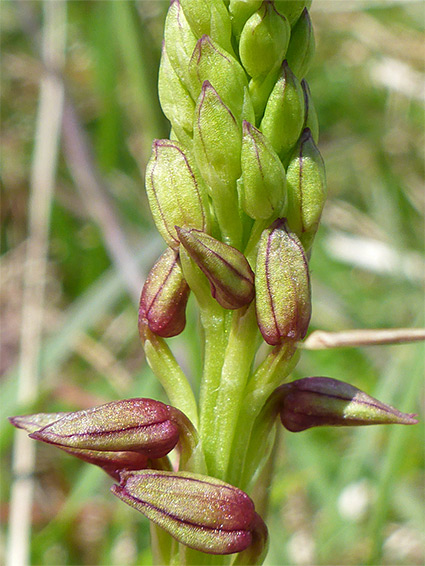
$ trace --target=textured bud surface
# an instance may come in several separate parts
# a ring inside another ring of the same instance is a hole
[[[141,512],[168,532],[180,542],[192,548],[214,554],[225,554],[239,552],[248,547],[252,539],[251,528],[256,516],[252,500],[242,491],[233,486],[214,478],[186,472],[167,472],[151,470],[140,472],[121,473],[121,484],[112,487],[113,493]]]
[[[158,401],[143,398],[112,402],[92,409],[71,413],[31,434],[31,438],[53,444],[58,446],[78,449],[108,451],[137,451],[152,458],[159,458],[165,455],[174,448],[178,440],[179,434],[178,426],[170,418],[170,410],[168,406]]]
[[[205,189],[202,179],[197,171],[196,167],[183,147],[179,142],[170,140],[155,140],[153,144],[153,152],[146,171],[146,188],[153,217],[159,232],[170,247],[178,247],[178,240],[174,229],[175,225],[189,225],[202,230],[208,230],[208,222]]]
[[[280,415],[282,424],[290,431],[297,432],[313,427],[322,426],[360,426],[378,424],[417,424],[414,415],[402,413],[396,409],[373,398],[350,384],[330,378],[322,377],[311,377],[298,380],[281,387],[283,401]]]
[[[254,275],[244,255],[236,249],[204,233],[194,229],[188,230],[176,227],[181,243],[195,262],[206,276],[210,283],[212,295],[222,307],[229,309],[236,309],[250,303],[254,297]]]
[[[289,231],[284,219],[278,219],[270,228],[264,231],[261,237],[258,250],[255,280],[257,321],[264,340],[271,345],[300,340],[304,337],[307,331],[311,313],[310,279],[307,260],[302,246],[297,236]]]
[[[147,278],[142,291],[139,310],[139,325],[147,323],[151,331],[163,337],[173,337],[183,331],[186,321],[185,311],[190,290],[184,278],[178,259],[178,253],[168,247],[151,270]]]
[[[243,210],[253,219],[269,219],[280,216],[283,212],[286,199],[286,176],[282,163],[267,138],[257,129],[248,122],[244,121],[241,158],[242,176],[238,183],[239,197]]]

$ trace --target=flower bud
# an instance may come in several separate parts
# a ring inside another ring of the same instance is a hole
[[[194,50],[197,40],[184,14],[179,0],[172,1],[167,14],[164,30],[164,45],[168,55],[171,64],[177,76],[187,90],[189,89],[188,68],[188,62]]]
[[[150,458],[159,458],[164,456],[174,448],[179,438],[179,428],[171,414],[171,408],[158,401],[142,398],[136,398],[109,403],[95,408],[82,411],[70,413],[39,429],[30,434],[31,438],[55,445],[60,448],[64,448],[100,451],[131,451],[139,452]]]
[[[163,112],[170,122],[177,138],[187,146],[191,144],[193,133],[193,119],[195,104],[185,87],[176,73],[170,62],[168,54],[163,46],[161,61],[159,70],[158,85],[159,98]]]
[[[292,30],[289,44],[286,56],[288,63],[295,75],[301,80],[306,74],[309,68],[315,53],[315,42],[312,24],[307,8],[305,8]]]
[[[189,225],[202,230],[208,230],[209,220],[207,214],[207,207],[204,183],[189,155],[179,142],[170,140],[155,140],[153,144],[153,151],[146,170],[146,189],[152,214],[158,230],[168,245],[173,248],[177,248],[179,243],[174,229],[175,225]]]
[[[231,24],[230,15],[223,1],[224,0],[208,0],[208,2],[199,2],[199,0],[180,0],[185,16],[193,32],[198,39],[204,35],[210,36],[212,40],[224,48],[227,52],[232,53],[233,51],[231,43]]]
[[[311,95],[310,89],[307,82],[304,78],[301,82],[304,97],[305,109],[304,129],[309,127],[313,140],[317,144],[319,136],[319,128],[318,119],[316,111]]]
[[[176,227],[181,243],[193,260],[207,277],[210,284],[212,295],[220,305],[227,309],[237,309],[250,303],[254,297],[254,275],[244,255],[234,247],[227,245],[203,232],[193,229],[187,230],[183,228]]]
[[[244,120],[241,158],[242,176],[238,182],[239,198],[243,209],[247,215],[254,219],[269,219],[274,216],[275,218],[282,214],[286,199],[286,177],[284,168],[279,158],[268,139],[257,129],[248,122]]]
[[[205,81],[202,87],[202,91],[197,103],[194,128],[194,150],[197,162],[203,177],[213,192],[217,190],[231,188],[239,177],[241,170],[240,162],[241,142],[241,131],[235,118],[216,91],[209,82]],[[188,225],[201,229],[192,223],[186,223]],[[186,224],[181,222],[175,222],[179,226]]]
[[[233,33],[238,42],[243,28],[246,22],[254,12],[256,12],[260,7],[262,3],[262,0],[230,0],[229,5],[229,11],[231,15]]]
[[[151,270],[145,282],[141,295],[139,310],[139,325],[147,323],[151,331],[160,336],[165,337],[175,336],[182,332],[186,323],[185,311],[190,290],[184,278],[178,259],[178,253],[168,247]]]
[[[298,139],[304,122],[304,100],[301,86],[299,81],[289,67],[285,60],[282,66],[281,74],[274,87],[267,102],[260,129],[263,133],[271,142],[275,150],[281,157],[288,153],[293,147]]]
[[[76,457],[88,463],[99,466],[107,473],[115,479],[119,479],[119,473],[124,470],[140,470],[146,468],[148,457],[141,453],[125,451],[115,452],[75,449],[57,446],[68,454]],[[9,418],[11,424],[18,428],[26,430],[29,434],[40,430],[46,426],[53,423],[67,415],[73,414],[71,413],[41,413],[29,415],[13,417]]]
[[[137,472],[122,472],[120,485],[115,485],[110,489],[122,500],[142,513],[149,519],[161,527],[182,544],[200,551],[212,554],[228,554],[242,551],[250,545],[252,540],[251,528],[256,519],[256,515],[253,502],[244,492],[231,485],[214,478],[187,472],[171,472],[151,470]]]
[[[244,97],[244,90],[248,85],[245,73],[241,66],[233,56],[226,52],[208,36],[204,34],[197,43],[189,63],[189,76],[191,83],[191,94],[195,100],[198,98],[205,80],[209,81],[216,91],[225,105],[229,108],[233,115],[240,119],[242,112]]]
[[[265,75],[270,72],[273,68],[279,67],[283,61],[289,43],[290,33],[290,26],[287,19],[276,11],[272,3],[267,2],[263,2],[259,10],[250,17],[243,28],[240,39],[239,50],[241,61],[246,70],[251,77],[257,77]]]
[[[316,233],[319,223],[326,197],[326,180],[323,160],[319,151],[313,140],[310,129],[306,128],[303,132],[290,160],[287,172],[287,188],[288,204],[287,211],[288,223],[291,229],[298,234],[305,248],[309,248]]]
[[[291,26],[293,26],[299,18],[305,7],[306,8],[310,8],[312,0],[274,0],[275,6],[279,13],[285,16],[288,20]]]
[[[264,231],[260,239],[257,257],[255,281],[257,322],[264,339],[268,344],[275,345],[291,341],[297,341],[303,338],[307,331],[311,313],[310,279],[307,260],[302,246],[297,236],[289,230],[284,219],[277,219],[271,227]]]
[[[297,432],[319,426],[355,426],[379,424],[416,424],[415,415],[403,413],[394,408],[375,399],[353,386],[338,380],[325,377],[311,377],[298,380],[284,385],[279,388],[279,394],[282,398],[280,412],[281,423],[292,432]]]

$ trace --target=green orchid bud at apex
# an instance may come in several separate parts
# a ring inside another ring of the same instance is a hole
[[[228,554],[242,551],[252,543],[252,527],[257,520],[253,502],[244,492],[229,484],[214,478],[187,472],[170,472],[151,470],[122,473],[120,484],[112,487],[113,493],[128,504],[139,511],[170,534],[176,539],[187,546],[211,554]]]
[[[174,228],[175,225],[189,225],[202,230],[208,231],[209,225],[209,219],[205,185],[196,167],[189,154],[179,142],[171,140],[155,140],[153,144],[152,156],[147,165],[145,183],[151,211],[158,230],[168,245],[173,248],[177,248],[179,244]]]
[[[254,299],[254,275],[250,266],[244,255],[235,248],[215,239],[207,234],[194,229],[187,229],[176,227],[180,241],[190,256],[207,278],[210,284],[212,295],[220,305],[227,309],[238,309],[248,304]]]
[[[281,73],[272,91],[266,105],[260,128],[263,133],[269,140],[280,157],[285,155],[292,150],[298,139],[301,132],[304,121],[304,99],[302,89],[299,81],[290,68],[285,60],[282,66]]]
[[[301,80],[306,74],[309,68],[315,53],[315,43],[314,34],[310,17],[307,9],[305,8],[297,22],[293,28],[291,33],[291,37],[287,51],[286,57],[289,65],[296,76]]]
[[[239,50],[241,61],[246,70],[251,77],[257,77],[265,75],[270,72],[273,68],[279,67],[283,61],[288,47],[290,35],[290,26],[287,19],[276,11],[272,3],[264,1],[259,10],[252,15],[246,23],[242,31],[240,39]]]
[[[178,441],[179,435],[179,428],[175,422],[169,407],[158,401],[142,398],[138,398],[113,402],[90,409],[67,414],[63,417],[31,433],[29,437],[63,448],[103,451],[137,451],[150,458],[159,458],[164,456],[174,448]]]
[[[255,277],[256,309],[258,326],[265,341],[270,345],[274,345],[302,340],[307,332],[311,314],[311,299],[310,280],[307,259],[302,245],[297,236],[288,229],[285,219],[278,219],[267,229],[261,235],[258,250]]]
[[[402,413],[396,409],[377,400],[351,385],[335,379],[324,377],[308,377],[283,385],[277,390],[280,398],[280,415],[282,424],[292,432],[299,432],[316,426],[359,426],[379,424],[418,424],[415,415]]]
[[[295,24],[301,15],[304,9],[305,8],[309,9],[312,3],[312,0],[274,0],[275,6],[279,13],[285,16],[288,20],[291,26]]]
[[[310,129],[306,128],[301,135],[299,142],[291,157],[287,171],[287,191],[288,201],[287,214],[289,227],[300,237],[305,249],[309,249],[318,228],[326,197],[326,178],[323,160],[319,151],[313,140]]]
[[[184,279],[178,258],[178,252],[168,247],[151,270],[142,289],[139,310],[139,325],[147,323],[151,331],[160,336],[165,337],[175,336],[183,331],[186,321],[185,311],[190,291],[189,287]]]
[[[258,129],[248,122],[244,120],[241,157],[242,175],[238,182],[238,188],[241,205],[246,214],[254,219],[272,219],[282,215],[286,200],[286,175],[282,164],[277,154],[268,140]]]

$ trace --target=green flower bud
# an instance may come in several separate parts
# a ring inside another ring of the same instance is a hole
[[[239,50],[241,61],[246,70],[251,77],[257,77],[265,75],[270,72],[273,68],[279,67],[283,61],[289,43],[290,33],[290,26],[287,19],[276,11],[272,3],[268,2],[263,2],[261,8],[251,16],[244,26],[240,39]]]
[[[150,470],[138,472],[122,472],[120,485],[115,485],[111,488],[112,492],[125,502],[139,511],[170,534],[179,542],[189,547],[211,554],[228,554],[242,551],[252,543],[252,526],[257,521],[253,502],[244,492],[231,485],[214,478],[187,472],[173,472]]]
[[[301,80],[306,74],[309,68],[315,53],[315,43],[314,34],[310,17],[306,7],[292,30],[289,44],[286,56],[288,63],[295,75]]]
[[[194,102],[180,80],[172,66],[165,48],[163,48],[159,71],[158,88],[160,101],[163,112],[170,122],[177,138],[187,146],[191,144],[193,132],[193,117],[195,106]]]
[[[311,132],[313,139],[316,144],[318,143],[319,133],[319,128],[318,119],[316,111],[311,95],[310,89],[307,82],[304,78],[301,82],[301,84],[303,91],[305,107],[305,112],[304,129],[309,128]]]
[[[265,77],[263,76],[252,78],[249,83],[249,91],[252,101],[255,113],[256,124],[260,121],[264,113],[265,107],[272,91],[275,86],[280,74],[280,68],[272,69]]]
[[[308,265],[304,250],[297,236],[288,230],[285,219],[277,219],[271,227],[264,231],[260,239],[257,257],[255,281],[257,322],[264,339],[268,344],[275,345],[291,341],[297,341],[303,338],[307,331],[311,313],[311,303],[310,282]]]
[[[205,80],[209,81],[216,91],[225,105],[229,108],[233,115],[240,119],[242,112],[244,97],[244,90],[248,85],[245,73],[241,66],[232,55],[226,52],[208,36],[204,34],[197,43],[191,59],[189,63],[189,75],[191,83],[191,92],[194,99],[198,98]]]
[[[184,13],[197,39],[204,35],[208,35],[218,44],[228,52],[233,53],[231,42],[231,24],[229,12],[222,0],[208,0],[208,2],[199,2],[199,0],[180,0]]]
[[[183,331],[186,322],[185,311],[190,290],[184,278],[178,259],[178,252],[168,247],[151,270],[142,289],[139,310],[139,325],[147,324],[152,332],[163,337],[169,337],[177,335]]]
[[[193,229],[188,230],[176,227],[177,232],[181,243],[195,262],[206,276],[210,284],[212,295],[220,305],[227,309],[237,309],[250,303],[254,297],[254,275],[244,255],[236,249],[214,238],[203,232]]]
[[[275,218],[282,214],[286,199],[286,177],[284,168],[279,158],[268,139],[257,129],[249,123],[244,120],[241,158],[242,176],[238,182],[239,196],[242,208],[253,219],[266,219]]]
[[[323,160],[308,128],[303,132],[291,158],[287,171],[287,186],[288,202],[287,213],[289,228],[297,233],[306,249],[310,247],[317,230],[326,197],[326,180]]]
[[[309,9],[313,0],[274,0],[275,7],[279,12],[287,18],[292,27],[298,19],[305,8]]]
[[[299,137],[304,121],[304,99],[302,89],[299,81],[289,67],[286,61],[283,62],[281,74],[274,87],[267,102],[260,128],[263,133],[271,142],[275,150],[281,157],[286,155],[292,149]]]
[[[231,15],[233,31],[233,33],[238,42],[243,28],[246,22],[254,12],[256,12],[260,7],[262,3],[262,0],[230,0],[229,7],[229,11]]]
[[[169,57],[170,62],[176,74],[188,91],[189,88],[188,69],[188,63],[195,47],[197,39],[186,19],[179,0],[174,0],[171,4],[166,17],[164,33],[164,45]]]
[[[203,177],[211,189],[212,193],[217,190],[233,188],[241,172],[240,158],[241,152],[241,130],[235,118],[216,91],[209,82],[205,81],[202,87],[202,91],[197,103],[194,128],[194,151],[199,168]],[[192,223],[185,223],[196,228],[200,228]],[[184,222],[176,222],[177,225],[184,225]]]
[[[172,408],[158,401],[143,398],[124,400],[110,403],[91,409],[70,413],[36,430],[30,434],[31,438],[55,445],[60,448],[78,450],[117,452],[125,451],[138,452],[149,458],[159,458],[164,456],[174,448],[179,438],[179,428],[173,415]],[[31,416],[31,424],[35,417]],[[20,424],[23,429],[21,416]]]
[[[166,140],[155,140],[153,144],[153,151],[146,170],[146,188],[150,206],[154,220],[159,232],[170,247],[177,248],[179,243],[174,229],[175,225],[189,225],[202,230],[208,230],[209,220],[207,213],[206,195],[203,181],[190,157],[181,144],[176,141]]]
[[[325,377],[309,377],[285,384],[278,389],[278,393],[281,398],[280,413],[282,424],[293,433],[319,426],[358,426],[378,424],[418,424],[415,415],[402,413],[396,409],[375,399],[353,386],[338,380]]]

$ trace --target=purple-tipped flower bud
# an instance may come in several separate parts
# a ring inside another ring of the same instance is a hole
[[[208,230],[208,221],[206,195],[203,181],[189,155],[179,142],[170,140],[155,140],[153,144],[153,151],[146,170],[146,189],[152,214],[158,230],[168,245],[173,248],[177,248],[179,244],[174,228],[175,225],[189,225],[202,230]]]
[[[416,424],[417,421],[412,414],[406,414],[371,397],[362,391],[351,385],[331,378],[323,377],[311,377],[298,380],[284,385],[279,388],[279,396],[281,396],[280,413],[281,421],[285,428],[293,432],[297,432],[319,426],[357,426],[379,424]]]
[[[253,502],[244,492],[231,485],[214,478],[186,472],[170,472],[150,470],[139,472],[121,473],[121,483],[112,487],[113,493],[165,530],[180,542],[192,548],[211,554],[228,554],[242,551],[252,543],[252,528],[256,520],[256,515]]]
[[[260,239],[257,258],[255,281],[257,321],[264,339],[268,344],[275,345],[291,341],[297,341],[303,338],[306,334],[311,314],[311,305],[310,282],[308,265],[304,250],[297,236],[289,230],[284,219],[278,219],[271,227],[264,231]]]
[[[254,275],[250,266],[244,255],[234,247],[227,245],[203,232],[193,229],[188,230],[183,228],[176,227],[181,243],[192,258],[209,280],[212,295],[220,305],[227,309],[237,309],[250,303],[254,297]]]
[[[204,34],[197,43],[194,51],[189,63],[189,76],[191,83],[191,94],[195,100],[199,97],[204,81],[208,80],[214,88],[223,102],[238,119],[241,118],[244,99],[244,89],[248,87],[248,84],[244,70],[234,57],[225,51],[208,36]]]
[[[292,27],[299,18],[305,7],[310,8],[312,0],[274,0],[274,3],[277,10],[288,19]]]
[[[140,470],[145,468],[147,463],[148,457],[143,454],[137,452],[123,451],[116,452],[76,449],[57,446],[67,453],[91,464],[99,466],[107,473],[115,479],[119,479],[119,473],[124,470]],[[52,424],[68,415],[72,415],[72,413],[59,412],[61,413],[41,413],[23,416],[18,416],[9,418],[12,425],[16,427],[24,430],[31,434],[36,432],[47,426]]]
[[[287,191],[288,201],[287,214],[289,226],[300,238],[307,251],[311,245],[318,228],[326,197],[326,180],[324,164],[320,153],[312,137],[310,130],[306,128],[302,134],[296,148],[291,156],[287,172]]]
[[[290,33],[290,26],[288,20],[283,16],[277,12],[272,2],[263,2],[259,10],[254,13],[247,21],[242,31],[240,39],[239,50],[241,61],[246,70],[251,77],[257,77],[265,75],[282,63],[289,43]]]
[[[279,158],[268,139],[256,128],[244,120],[241,158],[242,176],[238,181],[238,188],[241,205],[244,211],[253,219],[272,219],[282,214],[286,199],[286,177],[284,168]]]
[[[190,290],[184,278],[178,259],[178,253],[168,247],[150,271],[142,290],[139,309],[139,326],[147,323],[151,331],[162,337],[169,337],[177,335],[183,331],[186,321],[185,311]]]
[[[164,456],[174,448],[179,438],[179,428],[174,418],[172,408],[158,401],[142,398],[137,398],[108,403],[92,409],[69,413],[29,434],[31,438],[55,445],[60,448],[64,448],[112,452],[131,451],[138,452],[149,458],[159,458]],[[22,429],[24,417],[16,417],[21,420],[11,424],[19,423]],[[35,417],[31,415],[29,423],[35,422]]]
[[[287,61],[283,61],[281,73],[274,87],[267,102],[260,128],[264,135],[269,139],[277,153],[282,157],[292,150],[299,137],[304,121],[304,99],[302,89],[299,81],[288,65]]]
[[[306,74],[309,68],[315,53],[315,42],[312,24],[307,8],[305,8],[293,28],[286,56],[289,65],[296,76],[301,80]]]

